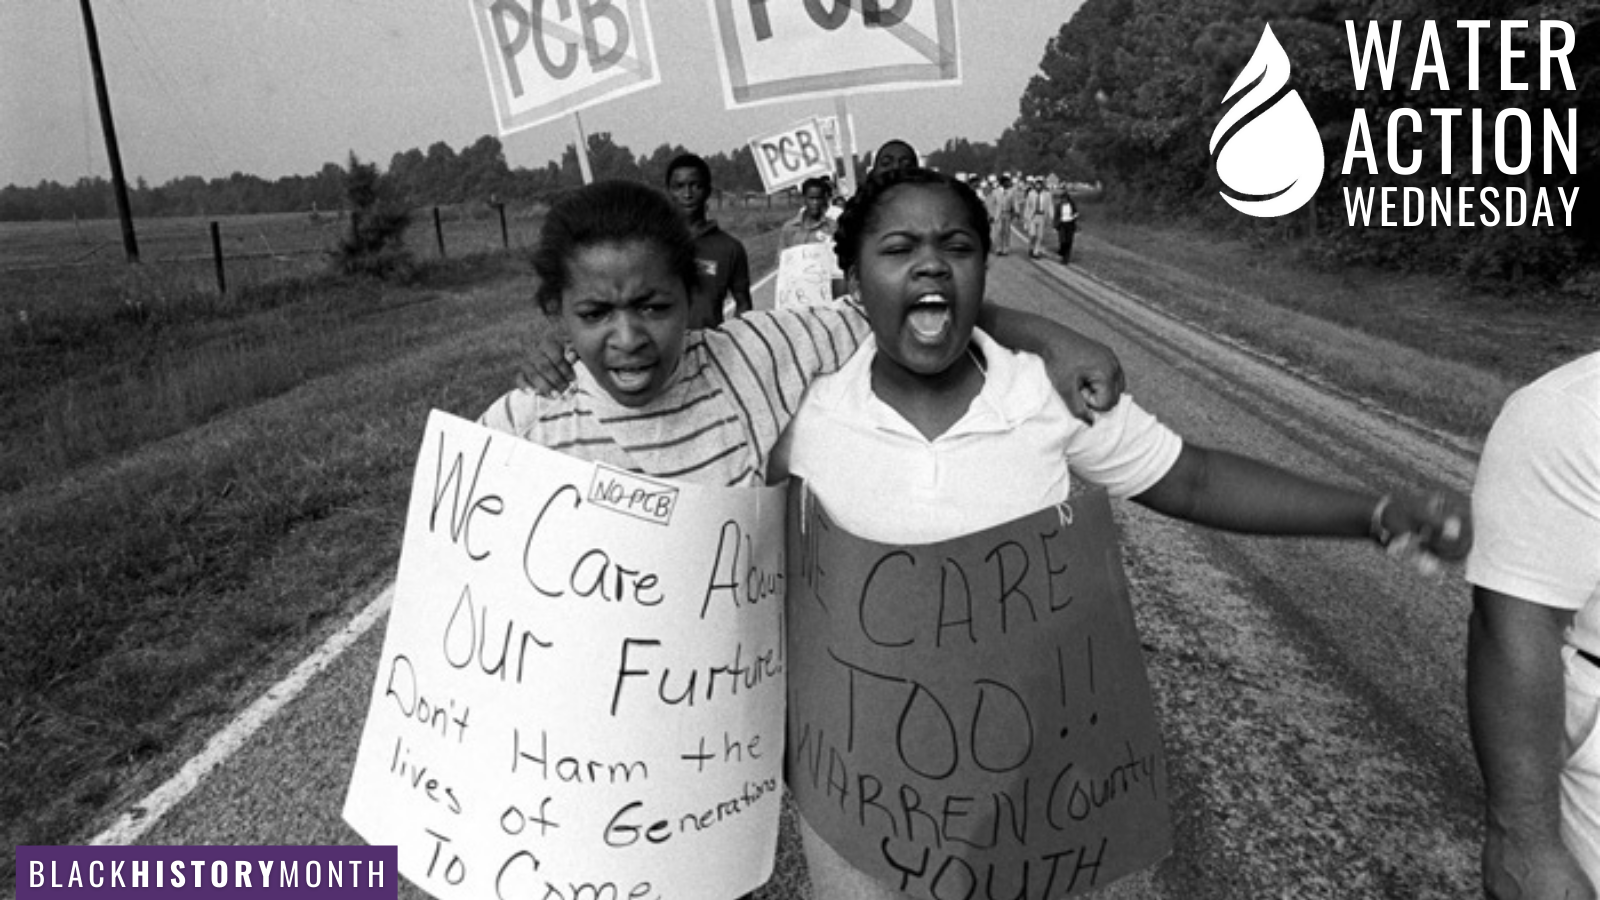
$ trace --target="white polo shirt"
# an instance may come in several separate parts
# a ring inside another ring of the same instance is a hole
[[[882,542],[927,544],[1002,524],[1067,499],[1071,472],[1106,488],[1115,497],[1135,496],[1157,483],[1178,459],[1182,439],[1127,397],[1091,427],[1072,417],[1053,387],[1039,358],[1000,347],[978,329],[972,339],[985,360],[985,384],[962,418],[931,442],[871,390],[871,364],[878,351],[871,335],[840,370],[814,381],[773,458],[772,473],[801,475],[837,524],[859,537]]]

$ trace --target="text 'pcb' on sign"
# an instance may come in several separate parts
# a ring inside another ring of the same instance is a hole
[[[661,80],[644,0],[590,0],[550,3],[539,0],[469,0],[491,89],[500,135],[509,134],[632,92],[655,86]]]

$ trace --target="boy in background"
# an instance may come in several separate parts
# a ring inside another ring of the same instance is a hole
[[[752,310],[748,256],[742,242],[721,230],[716,221],[707,218],[706,209],[712,186],[710,171],[704,159],[694,154],[680,154],[669,163],[666,179],[667,190],[686,218],[694,240],[698,282],[691,298],[689,328],[714,328],[723,323],[725,302],[731,297],[736,317]]]

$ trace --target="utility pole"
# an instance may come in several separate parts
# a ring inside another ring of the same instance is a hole
[[[89,0],[80,0],[103,132],[106,142],[114,191],[118,208],[127,262],[136,263],[140,261],[134,232],[130,205],[115,132],[109,97],[102,66],[96,30]]]

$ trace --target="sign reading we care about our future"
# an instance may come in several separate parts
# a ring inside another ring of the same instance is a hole
[[[812,96],[834,96],[846,90],[907,88],[961,84],[955,0],[795,0],[779,3],[762,0],[709,0],[727,108]]]
[[[476,26],[501,136],[528,128],[616,97],[657,85],[661,81],[644,0],[583,0],[549,3],[538,0],[468,0]]]
[[[1093,889],[1159,861],[1171,848],[1165,761],[1106,496],[1097,490],[1074,495],[1067,504],[955,540],[919,546],[888,546],[853,537],[831,521],[819,502],[796,483],[789,491],[788,783],[807,822],[851,863],[894,888],[928,899],[982,896],[1042,900]]]
[[[762,884],[771,873],[780,804],[786,650],[782,635],[784,584],[783,489],[716,489],[652,479],[577,460],[435,410],[429,419],[415,474],[393,604],[343,816],[369,843],[398,845],[400,872],[437,898],[732,899]]]

